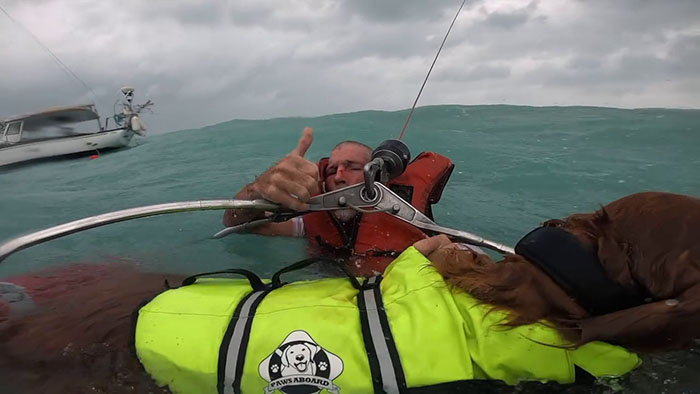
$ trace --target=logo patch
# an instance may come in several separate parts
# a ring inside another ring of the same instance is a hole
[[[259,374],[269,383],[265,390],[265,394],[272,394],[276,389],[286,394],[315,394],[324,389],[334,394],[338,394],[341,390],[333,382],[343,371],[343,361],[337,356],[324,349],[305,331],[299,330],[290,333],[278,347],[266,358],[259,365]]]

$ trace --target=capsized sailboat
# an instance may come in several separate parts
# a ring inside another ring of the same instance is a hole
[[[136,105],[132,104],[134,88],[126,87],[120,90],[124,98],[116,101],[121,107],[121,111],[113,116],[114,123],[111,128],[107,117],[103,126],[95,105],[91,104],[71,106],[54,107],[32,113],[8,117],[0,120],[0,166],[33,160],[67,155],[85,152],[99,152],[106,149],[113,149],[127,146],[135,134],[145,136],[145,126],[138,115],[153,104],[149,99],[145,104]]]

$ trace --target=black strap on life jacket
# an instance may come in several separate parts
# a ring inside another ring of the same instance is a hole
[[[363,289],[357,296],[363,338],[368,358],[375,393],[398,394],[406,390],[406,380],[384,307],[381,292],[379,285],[382,279],[381,275],[366,279],[363,285]]]
[[[529,233],[519,241],[515,248],[515,252],[535,264],[552,278],[565,292],[571,296],[592,315],[600,315],[640,305],[645,303],[645,298],[639,291],[626,288],[609,278],[598,259],[596,251],[580,243],[574,235],[558,227],[539,227]]]
[[[334,266],[344,273],[354,288],[359,290],[363,289],[356,277],[352,275],[346,267],[337,260],[325,258],[312,257],[300,261],[283,268],[273,274],[271,281],[271,286],[274,288],[278,288],[288,283],[282,281],[281,275],[290,272],[305,268],[313,264],[318,263],[330,264]]]
[[[252,288],[257,291],[264,290],[266,286],[265,286],[260,278],[254,272],[244,269],[239,269],[235,268],[233,269],[229,269],[218,271],[209,272],[196,274],[188,277],[183,280],[181,286],[187,286],[195,283],[197,278],[221,274],[232,274],[245,276],[248,280]]]

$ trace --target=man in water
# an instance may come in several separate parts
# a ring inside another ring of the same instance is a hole
[[[318,165],[303,157],[313,141],[313,129],[306,126],[296,148],[276,164],[267,170],[253,182],[247,185],[235,195],[236,199],[252,200],[262,198],[302,212],[309,207],[305,204],[311,197],[320,193],[320,175]],[[363,166],[371,160],[372,148],[359,142],[345,141],[334,147],[331,153],[323,182],[325,186],[324,192],[363,182],[364,178]],[[265,223],[254,227],[247,231],[264,235],[289,236],[304,236],[304,223],[300,216],[280,223]],[[262,218],[261,213],[253,210],[241,209],[231,209],[224,211],[223,224],[229,227],[252,220]],[[355,216],[356,211],[349,209],[332,212],[340,222],[347,222]]]
[[[281,223],[267,222],[246,230],[251,232],[266,235],[305,237],[309,240],[312,254],[327,257],[339,257],[344,259],[351,270],[357,275],[370,275],[382,271],[403,250],[426,236],[422,231],[411,225],[385,213],[362,213],[349,208],[327,212],[313,212]],[[343,141],[333,148],[328,159],[317,163],[312,162],[304,157],[313,140],[313,130],[307,126],[303,132],[296,148],[281,160],[236,194],[235,198],[248,200],[263,198],[301,212],[308,208],[307,202],[312,196],[364,182],[364,166],[371,160],[372,148],[357,141]],[[421,153],[407,168],[401,176],[389,182],[388,186],[408,202],[430,216],[430,205],[438,201],[442,190],[454,166],[449,159],[434,153]],[[263,218],[265,214],[254,210],[232,209],[224,213],[223,224],[228,227]]]

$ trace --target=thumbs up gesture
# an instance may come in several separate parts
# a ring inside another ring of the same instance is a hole
[[[318,166],[304,157],[313,140],[313,128],[305,127],[296,147],[286,156],[256,179],[254,183],[250,185],[255,198],[263,198],[295,210],[304,210],[308,208],[306,203],[310,197],[319,192],[319,173]]]

